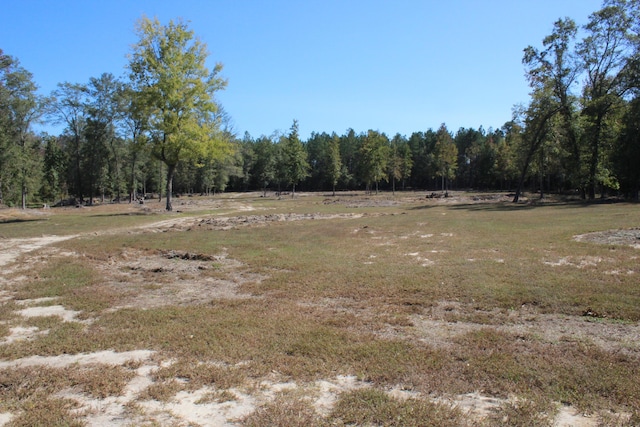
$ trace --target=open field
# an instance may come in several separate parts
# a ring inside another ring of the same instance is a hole
[[[68,425],[77,426],[640,426],[640,205],[623,203],[538,202],[513,205],[505,194],[458,194],[446,199],[425,199],[424,193],[309,195],[279,198],[252,193],[178,198],[173,206],[178,212],[164,213],[160,202],[32,211],[0,210],[0,426]]]

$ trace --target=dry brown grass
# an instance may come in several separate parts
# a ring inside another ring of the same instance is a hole
[[[197,204],[179,220],[158,228],[131,228],[166,215],[118,215],[105,209],[94,218],[86,212],[67,212],[81,223],[76,231],[64,214],[54,213],[49,221],[59,221],[63,232],[76,234],[108,223],[112,233],[87,235],[56,244],[56,249],[7,286],[14,299],[0,304],[0,337],[9,334],[11,326],[33,326],[47,333],[0,346],[0,358],[13,360],[34,355],[77,354],[109,349],[119,351],[146,349],[158,351],[158,368],[148,376],[153,383],[137,395],[138,400],[174,401],[177,392],[206,390],[200,405],[213,405],[234,397],[233,388],[253,394],[265,378],[306,386],[341,375],[354,377],[367,387],[336,392],[337,400],[330,411],[321,415],[304,391],[263,399],[254,413],[237,422],[246,425],[426,425],[552,425],[559,404],[627,426],[640,410],[640,298],[638,250],[626,245],[574,241],[573,236],[599,230],[632,228],[640,221],[637,206],[568,204],[529,206],[498,203],[443,204],[414,197],[346,198],[328,203],[324,197],[311,196],[292,200],[235,199],[201,207],[205,222],[195,217]],[[74,387],[97,399],[120,394],[137,367],[70,368],[62,380],[58,371],[47,371],[58,387]],[[7,410],[21,412],[37,394],[51,397],[55,393],[44,375],[36,375],[30,383],[18,383],[8,372],[1,371],[10,386],[0,387],[0,397]],[[503,405],[483,420],[435,399],[477,392],[503,400]],[[73,322],[54,318],[21,318],[15,300],[26,302],[43,297],[56,298],[54,303],[81,312]],[[220,226],[209,218],[230,203],[254,207],[261,214],[245,215],[232,229]],[[271,221],[269,214],[300,213],[296,221]],[[395,387],[410,391],[413,397],[401,400],[386,392]],[[313,211],[324,217],[341,214],[330,219],[310,219]],[[74,415],[62,400],[54,404]],[[25,233],[36,234],[35,222]]]

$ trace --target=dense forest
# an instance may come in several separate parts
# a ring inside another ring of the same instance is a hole
[[[556,21],[550,34],[537,46],[524,47],[522,63],[531,89],[529,104],[513,106],[513,117],[499,129],[463,128],[453,131],[443,124],[436,130],[417,131],[409,135],[387,135],[373,129],[359,134],[350,128],[343,133],[314,132],[306,141],[300,139],[295,119],[287,133],[257,136],[235,134],[230,116],[214,97],[227,83],[220,75],[222,64],[208,70],[206,47],[181,20],[164,25],[144,17],[137,24],[138,41],[132,48],[125,79],[106,72],[83,83],[62,82],[49,96],[39,95],[32,74],[21,66],[18,58],[0,51],[0,204],[25,207],[61,203],[89,204],[108,201],[132,202],[146,195],[165,198],[168,210],[172,210],[171,194],[231,191],[314,191],[359,190],[376,191],[473,189],[514,191],[516,202],[523,191],[566,193],[590,199],[612,195],[638,200],[640,187],[640,1],[636,0],[605,0],[601,9],[591,14],[587,22],[580,25],[567,17]],[[38,134],[32,129],[40,122],[56,123],[65,129],[60,135]]]

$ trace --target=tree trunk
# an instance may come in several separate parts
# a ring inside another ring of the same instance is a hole
[[[110,141],[110,145],[114,159],[114,173],[115,177],[114,177],[116,189],[116,197],[117,203],[120,203],[121,196],[120,177],[120,165],[119,158],[115,144],[115,139],[111,137]]]
[[[136,156],[133,156],[132,160],[131,169],[130,180],[129,203],[133,203],[136,197],[135,198],[136,189],[135,176]]]
[[[529,149],[527,153],[519,181],[513,201],[513,203],[517,203],[520,196],[531,160],[542,143],[542,138],[544,134],[543,130],[547,122],[560,110],[556,109],[553,109],[544,116],[534,134],[533,138],[530,143]]]
[[[21,199],[22,209],[25,210],[26,208],[27,192],[25,180],[23,177],[21,188]]]
[[[544,153],[544,149],[540,149],[540,177],[539,175],[540,184],[539,182],[540,188],[540,199],[542,200],[544,197],[544,180],[545,170]]]
[[[74,150],[76,173],[76,187],[77,185],[76,191],[78,192],[78,196],[80,204],[83,204],[84,200],[82,188],[82,178],[81,163],[80,142],[80,138],[78,134],[79,131],[76,130],[74,137],[74,144],[75,142]]]
[[[172,182],[174,173],[176,169],[176,165],[167,165],[168,167],[167,173],[166,190],[166,211],[172,211]]]
[[[595,200],[597,181],[596,183],[596,178],[600,147],[600,138],[602,126],[603,114],[598,114],[596,121],[595,128],[596,126],[595,132],[593,132],[593,140],[591,150],[591,155],[589,163],[588,192],[588,196],[589,200]]]
[[[91,178],[89,180],[89,206],[93,206],[94,192],[94,181],[92,175]],[[81,200],[81,205],[82,203],[82,198]]]

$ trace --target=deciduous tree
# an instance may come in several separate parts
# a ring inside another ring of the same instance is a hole
[[[39,183],[37,179],[40,174],[39,142],[31,132],[31,125],[43,115],[46,100],[36,93],[37,87],[30,72],[22,67],[17,59],[6,56],[0,52],[0,111],[3,117],[0,131],[3,142],[2,164],[0,166],[4,172],[0,172],[0,185],[6,184],[9,179],[13,182],[14,194],[19,194],[21,208],[26,209],[27,194],[35,191]]]
[[[377,131],[369,130],[363,139],[360,149],[361,163],[361,175],[363,180],[366,185],[368,191],[371,191],[371,186],[375,185],[377,195],[378,191],[378,183],[382,180],[387,178],[387,169],[390,149],[389,145],[389,141],[386,135]]]
[[[221,135],[215,114],[218,109],[214,94],[225,87],[227,82],[219,76],[223,65],[217,63],[211,72],[206,65],[208,54],[206,45],[194,36],[194,32],[182,21],[170,21],[168,25],[163,25],[156,19],[152,20],[144,17],[137,23],[138,42],[134,45],[129,65],[131,79],[141,101],[147,107],[149,133],[153,154],[167,166],[166,185],[166,210],[172,210],[172,180],[179,162],[186,159],[197,161],[206,158],[211,159],[226,156],[231,148]]]
[[[586,82],[583,91],[583,115],[585,119],[586,132],[584,133],[585,143],[588,150],[587,159],[587,191],[590,199],[595,198],[596,186],[608,177],[601,168],[605,145],[611,142],[606,133],[607,121],[614,108],[620,104],[621,98],[629,88],[625,83],[624,67],[629,56],[629,32],[633,22],[627,12],[625,0],[607,1],[602,9],[591,14],[589,21],[585,27],[586,35],[578,46],[578,52],[586,74]]]
[[[436,140],[433,153],[434,176],[441,178],[442,184],[442,191],[445,192],[447,187],[447,182],[455,177],[455,173],[457,168],[457,161],[458,151],[451,135],[447,129],[445,124],[443,123],[436,133]]]
[[[70,163],[70,169],[73,176],[71,190],[78,198],[81,204],[84,200],[84,179],[82,167],[82,154],[85,141],[84,136],[87,121],[86,116],[85,100],[87,89],[84,85],[65,82],[59,84],[57,89],[53,91],[49,110],[49,114],[52,118],[54,123],[65,125],[65,131],[68,137],[65,144]]]

